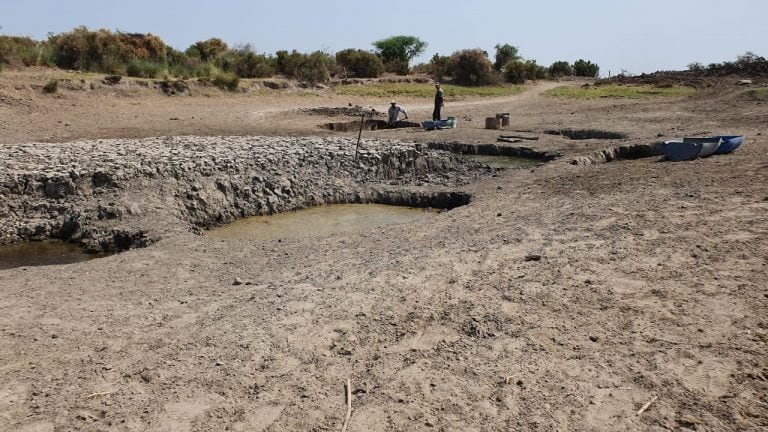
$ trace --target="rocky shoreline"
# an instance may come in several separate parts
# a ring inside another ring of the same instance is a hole
[[[80,243],[90,251],[113,251],[145,246],[153,242],[169,225],[181,225],[192,231],[233,221],[238,218],[294,210],[316,205],[343,203],[375,203],[448,208],[468,203],[469,195],[453,190],[479,177],[493,174],[493,169],[474,162],[453,157],[449,152],[430,150],[420,144],[392,141],[364,141],[355,161],[355,140],[347,138],[236,137],[160,137],[145,139],[95,140],[56,144],[20,144],[0,147],[0,244],[29,240],[58,239]]]

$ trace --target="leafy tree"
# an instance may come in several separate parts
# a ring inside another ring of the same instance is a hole
[[[203,61],[210,61],[215,59],[222,54],[228,51],[229,48],[225,42],[218,38],[211,38],[204,41],[199,41],[188,48],[186,52],[188,56],[198,57]]]
[[[273,59],[261,54],[257,54],[250,45],[245,45],[228,51],[220,55],[216,62],[224,71],[232,72],[241,78],[260,78],[269,77],[274,74]]]
[[[364,78],[372,78],[379,77],[384,71],[384,66],[382,61],[379,57],[372,53],[364,50],[350,48],[337,52],[335,56],[338,65],[354,76]]]
[[[300,66],[306,59],[306,55],[295,50],[289,53],[287,50],[280,50],[276,52],[276,64],[277,72],[288,77],[296,77],[298,74],[298,70]]]
[[[385,64],[394,65],[401,73],[405,68],[406,74],[410,62],[413,58],[424,52],[427,46],[426,42],[414,36],[401,35],[399,36],[393,36],[388,38],[373,42],[373,45],[376,49],[376,54],[382,59]]]
[[[455,52],[452,56],[450,64],[451,66],[451,74],[455,83],[462,85],[482,86],[485,85],[494,85],[500,83],[500,76],[493,68],[492,64],[488,57],[486,52],[480,49],[469,49]]]
[[[518,60],[522,58],[519,55],[519,51],[517,47],[506,44],[497,44],[495,47],[496,51],[495,55],[494,70],[501,71],[508,62],[514,60]]]
[[[545,79],[548,75],[548,68],[538,65],[535,60],[525,60],[519,59],[517,60],[513,60],[507,63],[504,68],[505,79],[509,82],[517,84],[525,83],[528,80]]]
[[[573,69],[574,75],[578,76],[587,77],[597,77],[599,73],[599,65],[595,64],[590,61],[586,61],[582,59],[580,59],[573,64]]]
[[[313,85],[330,81],[331,75],[335,74],[337,66],[334,58],[328,54],[321,51],[316,51],[311,54],[307,55],[305,60],[299,67],[297,73],[298,78]]]
[[[568,62],[564,61],[555,61],[549,68],[549,74],[554,77],[567,76],[573,75],[573,68]]]
[[[432,75],[435,80],[442,80],[444,76],[448,75],[450,74],[451,62],[452,56],[440,56],[439,54],[435,54],[430,61],[429,65],[429,71],[428,73]]]

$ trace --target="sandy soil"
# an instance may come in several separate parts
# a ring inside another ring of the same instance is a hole
[[[565,153],[564,157],[539,168],[509,171],[462,188],[475,196],[472,203],[425,221],[359,233],[307,240],[255,241],[214,239],[179,230],[151,246],[84,263],[0,271],[0,431],[220,431],[342,430],[346,411],[344,382],[352,382],[350,431],[421,430],[642,430],[768,431],[768,164],[765,105],[740,100],[732,79],[685,99],[567,101],[544,97],[540,91],[556,84],[543,82],[514,97],[448,101],[445,113],[459,117],[458,129],[436,131],[406,130],[366,132],[365,137],[493,143],[500,132],[483,130],[482,117],[498,112],[512,113],[510,128],[541,137],[523,145]],[[305,115],[296,108],[355,104],[385,108],[387,101],[342,98],[329,91],[261,91],[225,96],[211,89],[173,98],[150,89],[63,90],[46,96],[38,90],[48,79],[41,70],[0,74],[0,144],[98,138],[173,135],[331,135],[316,125],[340,119]],[[624,144],[655,142],[663,137],[734,132],[748,136],[745,145],[733,154],[682,163],[663,162],[657,157],[582,166],[569,165],[570,157]],[[557,128],[601,129],[629,134],[627,139],[574,141],[540,132]],[[429,100],[403,100],[413,119],[429,117]]]

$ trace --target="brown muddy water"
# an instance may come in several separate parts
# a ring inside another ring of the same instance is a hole
[[[105,256],[104,254],[90,254],[86,253],[77,245],[69,243],[55,242],[28,242],[26,243],[17,244],[6,246],[0,246],[0,270],[23,267],[69,264],[86,261]]]
[[[530,168],[540,165],[542,162],[538,160],[527,158],[511,156],[481,155],[473,154],[457,154],[456,157],[481,163],[497,169],[509,169]]]
[[[438,210],[374,204],[341,204],[314,207],[297,211],[265,216],[259,216],[241,219],[225,226],[213,228],[206,233],[211,237],[225,239],[274,240],[288,238],[324,237],[329,235],[350,232],[358,232],[405,223],[420,221],[438,215]]]

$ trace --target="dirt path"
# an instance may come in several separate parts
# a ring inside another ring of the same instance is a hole
[[[218,176],[235,176],[255,160],[226,151],[232,140],[250,145],[262,138],[217,138],[192,148],[215,155],[223,172],[187,171],[177,177],[147,176],[119,193],[106,192],[93,198],[104,208],[137,206],[125,218],[136,225],[162,219],[164,237],[150,247],[78,264],[0,270],[0,431],[194,431],[215,430],[254,431],[341,430],[346,411],[344,383],[352,381],[351,431],[431,430],[696,431],[768,430],[768,155],[764,119],[747,114],[762,109],[741,99],[733,85],[715,94],[679,99],[566,101],[539,96],[551,83],[510,98],[460,102],[460,128],[440,131],[376,131],[364,135],[387,149],[387,140],[493,142],[500,131],[485,131],[479,121],[486,113],[512,112],[511,130],[526,129],[541,137],[525,146],[565,152],[563,159],[535,168],[507,171],[450,188],[473,196],[472,203],[429,219],[361,233],[264,241],[216,239],[194,233],[181,221],[163,218],[196,196],[215,207]],[[295,95],[291,97],[114,95],[67,92],[48,98],[0,77],[2,143],[14,150],[12,143],[85,137],[188,135],[248,135],[252,132],[294,135],[296,140],[321,143],[332,133],[316,126],[332,119],[294,112],[295,106],[333,106],[344,100]],[[582,166],[568,164],[570,158],[618,145],[653,142],[666,137],[739,131],[748,137],[743,147],[732,154],[681,163],[662,162],[658,157]],[[626,132],[627,139],[574,141],[540,132],[569,127]],[[298,177],[311,185],[315,171],[301,171],[302,158],[285,156]],[[153,142],[174,163],[174,144],[186,138]],[[134,142],[114,150],[130,148],[141,166],[141,148]],[[52,147],[87,151],[82,142]],[[269,120],[256,124],[248,114],[256,111]],[[429,189],[416,181],[403,180],[407,187]],[[415,101],[416,113],[430,107]],[[13,163],[26,161],[15,152]]]

